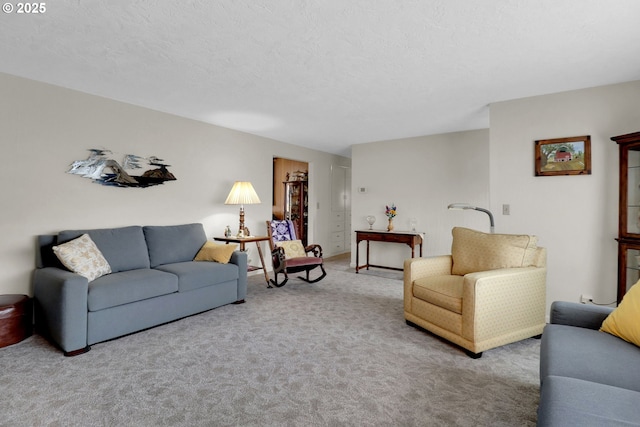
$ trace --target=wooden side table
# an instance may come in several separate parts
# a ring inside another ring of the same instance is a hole
[[[32,300],[26,295],[20,295],[10,294],[8,295],[0,295],[0,348],[20,342],[30,336],[32,332]]]
[[[260,242],[269,240],[269,236],[257,236],[239,237],[232,236],[228,237],[214,237],[214,240],[226,242],[226,244],[233,243],[238,243],[241,251],[245,251],[245,244],[248,243],[255,242],[256,244],[261,263],[261,267],[249,266],[250,271],[262,268],[267,283],[267,287],[271,288],[268,272],[266,268]]]
[[[374,265],[369,263],[370,241],[397,243],[407,244],[411,249],[411,258],[415,258],[415,247],[419,245],[419,256],[422,257],[423,233],[408,231],[398,231],[366,230],[356,230],[356,273],[358,273],[359,269],[372,267],[403,271],[403,268],[389,267],[388,266]],[[362,240],[366,241],[366,264],[359,266],[359,244]]]

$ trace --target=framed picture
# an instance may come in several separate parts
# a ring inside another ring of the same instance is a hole
[[[535,176],[541,176],[572,175],[586,175],[591,174],[591,154],[590,135],[573,137],[542,140],[535,140]]]

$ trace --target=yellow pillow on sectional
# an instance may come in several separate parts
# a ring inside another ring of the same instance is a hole
[[[453,238],[452,249],[452,256],[453,262],[452,275],[464,275],[468,273],[492,270],[501,268],[524,267],[533,265],[535,253],[537,246],[537,237],[530,235],[500,234],[489,234],[470,229],[455,226],[452,231]]]
[[[293,240],[289,241],[284,241],[276,242],[276,246],[283,248],[285,253],[285,258],[288,259],[302,257],[306,257],[306,253],[303,245],[302,244],[301,240]]]
[[[207,241],[201,248],[194,259],[194,261],[212,261],[225,264],[229,262],[232,254],[236,249],[238,245],[226,244],[217,244],[213,242]]]
[[[636,345],[640,347],[640,280],[626,293],[618,307],[605,319],[601,326],[600,331],[606,332]]]

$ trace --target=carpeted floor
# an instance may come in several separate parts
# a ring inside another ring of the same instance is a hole
[[[481,359],[473,360],[457,347],[405,324],[402,307],[402,273],[374,269],[355,274],[345,258],[327,262],[328,277],[313,285],[292,278],[284,288],[266,289],[262,274],[251,276],[246,304],[230,305],[95,346],[86,354],[67,359],[39,335],[0,350],[0,426],[520,426],[535,425],[538,393],[539,340],[531,339],[485,352]]]

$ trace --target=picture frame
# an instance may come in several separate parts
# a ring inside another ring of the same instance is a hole
[[[583,175],[591,175],[591,146],[590,135],[581,136],[541,140],[535,140],[535,176]]]

